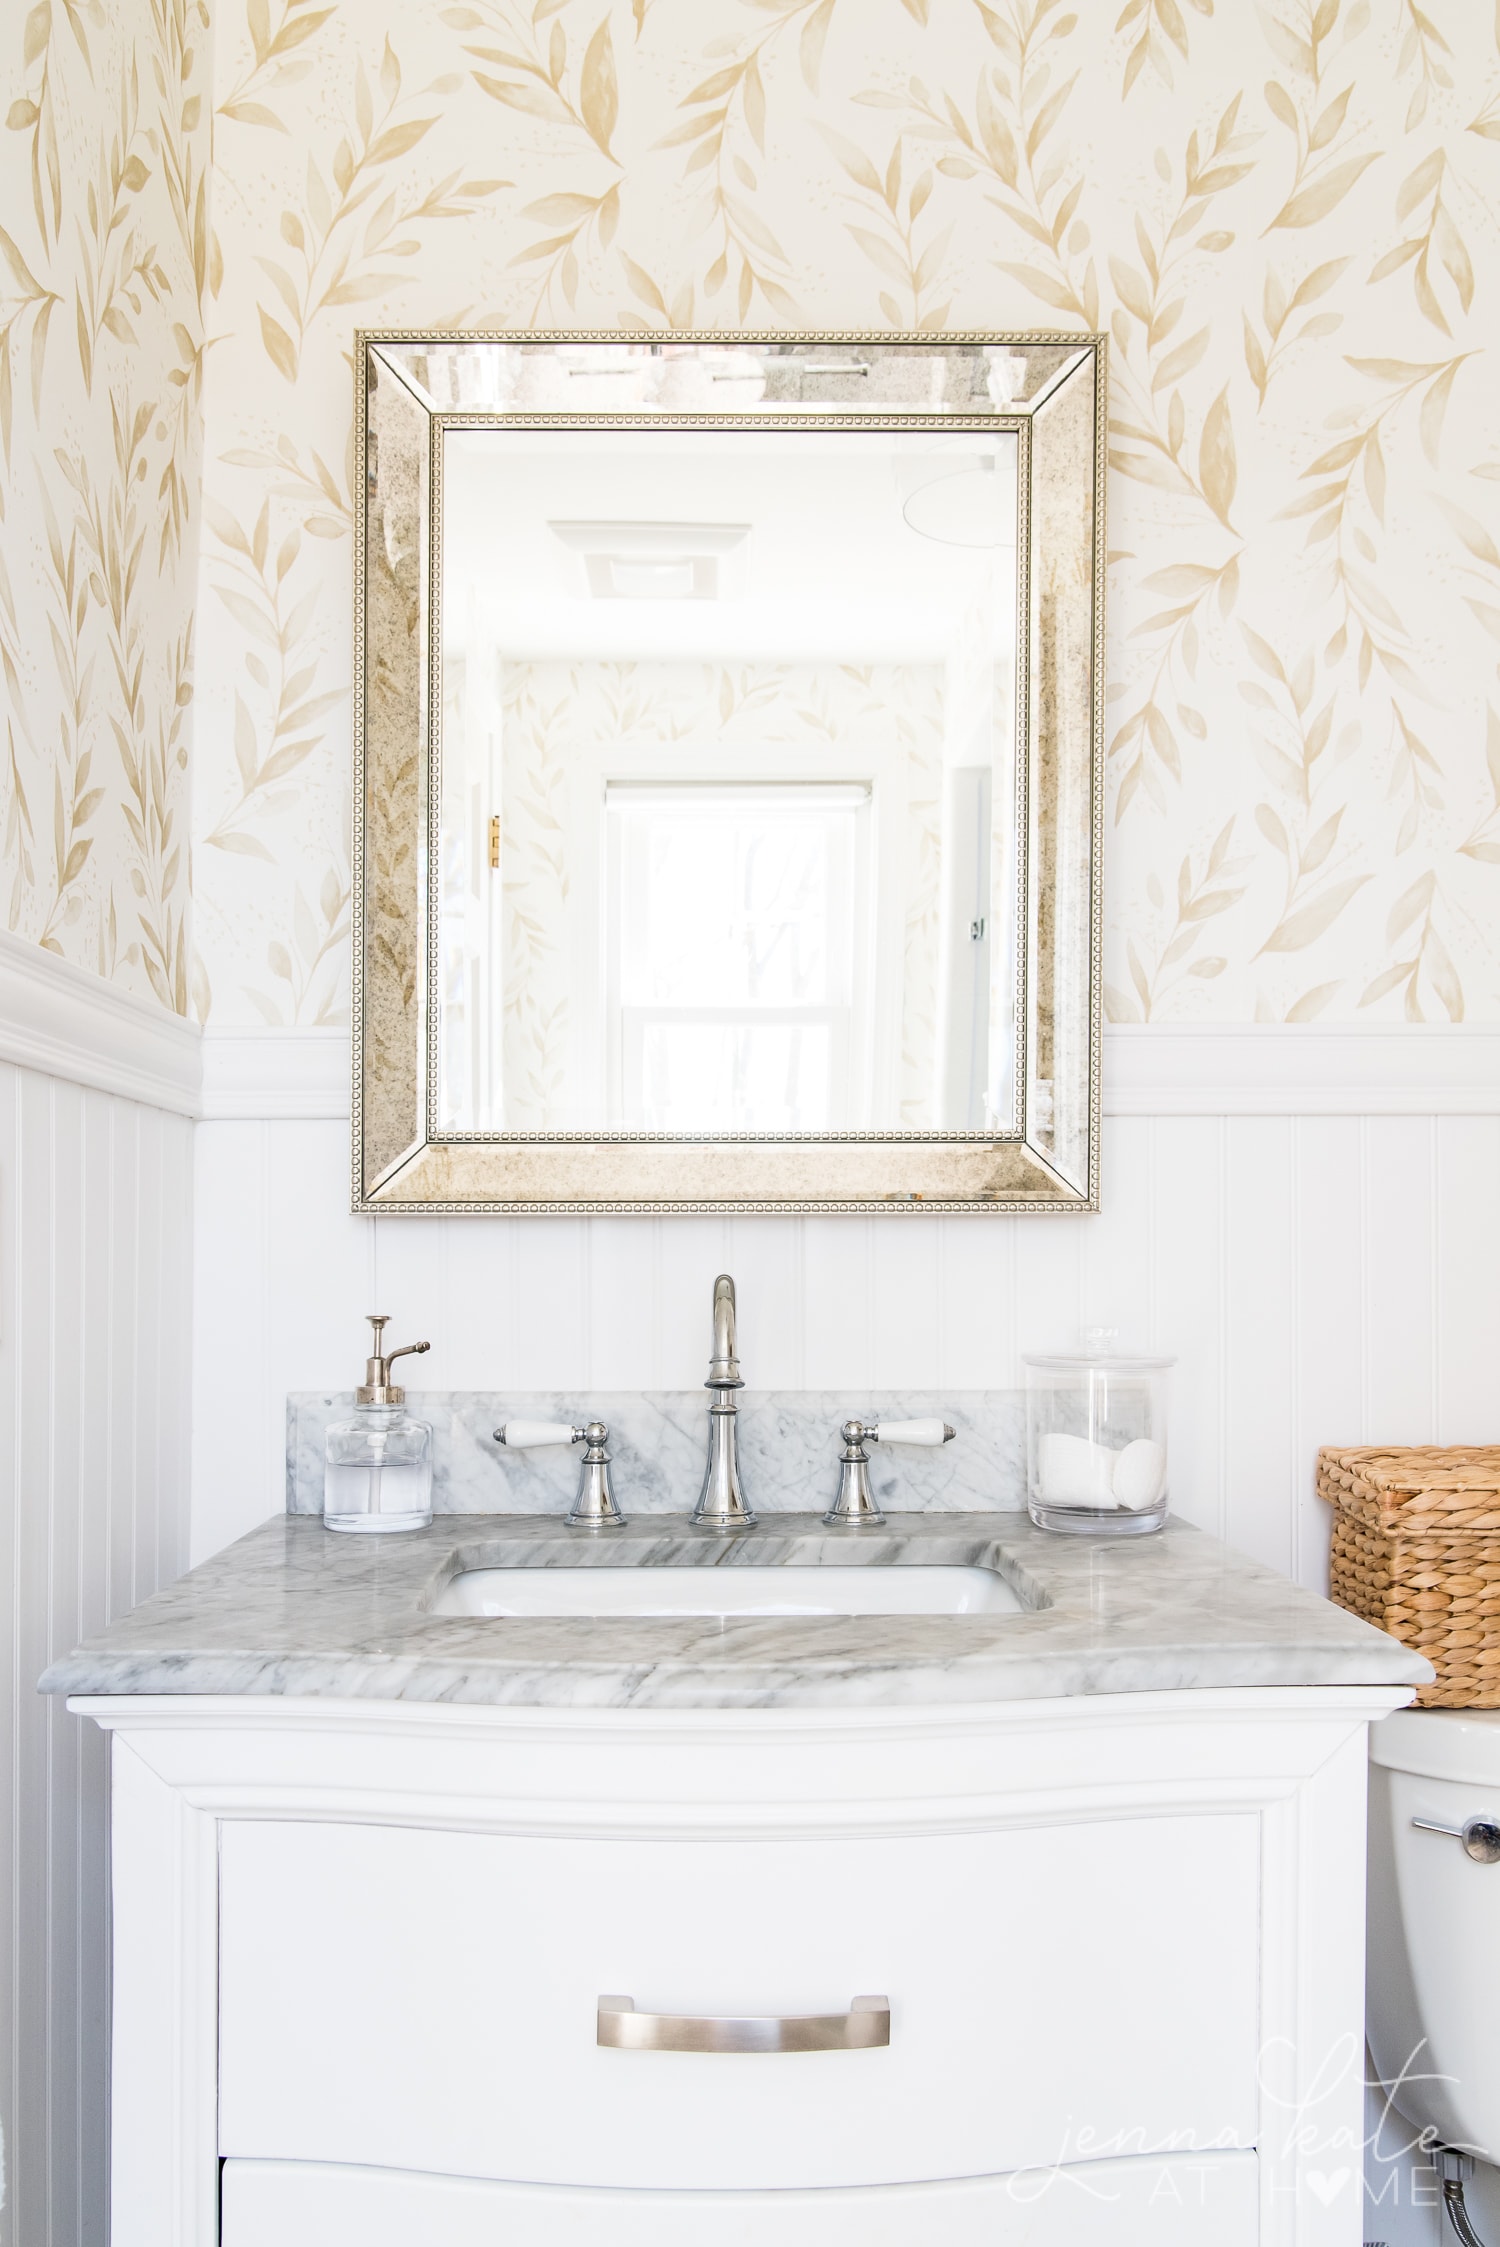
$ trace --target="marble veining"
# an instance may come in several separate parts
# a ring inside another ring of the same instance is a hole
[[[41,1689],[80,1695],[164,1694],[318,1696],[541,1707],[754,1708],[954,1704],[1211,1687],[1415,1684],[1432,1675],[1426,1661],[1387,1636],[1202,1533],[1174,1520],[1158,1535],[1128,1542],[1050,1537],[1021,1516],[991,1512],[913,1514],[880,1530],[826,1531],[816,1515],[792,1513],[731,1539],[703,1534],[678,1521],[639,1519],[617,1533],[568,1532],[553,1516],[442,1515],[426,1530],[388,1538],[336,1535],[306,1516],[277,1516],[50,1667]],[[715,1567],[835,1560],[842,1565],[974,1565],[996,1568],[1026,1604],[1020,1615],[951,1617],[501,1619],[434,1615],[434,1596],[461,1569],[498,1566]]]
[[[1025,1509],[1024,1399],[1022,1392],[759,1392],[747,1388],[739,1397],[738,1450],[743,1487],[756,1513],[822,1512],[838,1492],[839,1427],[851,1415],[866,1420],[940,1417],[955,1427],[955,1440],[938,1449],[871,1445],[871,1483],[886,1510],[961,1512]],[[684,1392],[409,1392],[408,1410],[433,1428],[433,1505],[435,1513],[566,1513],[577,1491],[580,1451],[558,1447],[510,1454],[492,1434],[507,1417],[582,1424],[597,1417],[609,1425],[613,1487],[625,1515],[687,1513],[699,1495],[707,1453],[709,1396],[699,1388]],[[325,1428],[354,1411],[351,1392],[292,1393],[287,1406],[287,1503],[290,1513],[321,1513]]]

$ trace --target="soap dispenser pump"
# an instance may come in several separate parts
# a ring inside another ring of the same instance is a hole
[[[430,1346],[425,1340],[390,1352],[382,1347],[387,1315],[369,1315],[374,1347],[366,1365],[365,1382],[355,1390],[355,1417],[329,1426],[325,1441],[324,1526],[344,1532],[385,1533],[421,1529],[431,1523],[431,1429],[405,1411],[405,1389],[391,1382],[390,1367],[402,1355],[426,1353]]]

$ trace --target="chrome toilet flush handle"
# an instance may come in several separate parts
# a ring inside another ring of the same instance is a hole
[[[955,1428],[935,1417],[873,1424],[852,1419],[843,1424],[840,1480],[837,1498],[823,1518],[825,1526],[883,1526],[885,1517],[869,1486],[867,1441],[937,1447],[955,1438]]]
[[[1466,1855],[1478,1864],[1500,1864],[1500,1820],[1477,1814],[1467,1819],[1459,1826],[1418,1816],[1412,1817],[1411,1824],[1414,1829],[1459,1839]]]
[[[505,1422],[493,1431],[495,1440],[510,1451],[585,1443],[578,1494],[565,1520],[568,1527],[592,1529],[623,1527],[625,1519],[613,1496],[609,1472],[608,1428],[597,1419],[580,1426],[517,1419]]]

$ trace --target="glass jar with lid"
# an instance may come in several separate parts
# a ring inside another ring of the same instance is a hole
[[[1167,1392],[1173,1357],[1120,1353],[1115,1329],[1089,1329],[1078,1352],[1026,1355],[1028,1511],[1036,1525],[1055,1532],[1096,1536],[1138,1535],[1158,1530],[1166,1519],[1168,1501]]]

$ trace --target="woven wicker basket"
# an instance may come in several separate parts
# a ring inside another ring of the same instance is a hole
[[[1336,1602],[1428,1657],[1438,1675],[1415,1695],[1417,1706],[1479,1709],[1500,1707],[1500,1446],[1324,1449],[1318,1455],[1317,1492],[1335,1508],[1330,1594]]]

